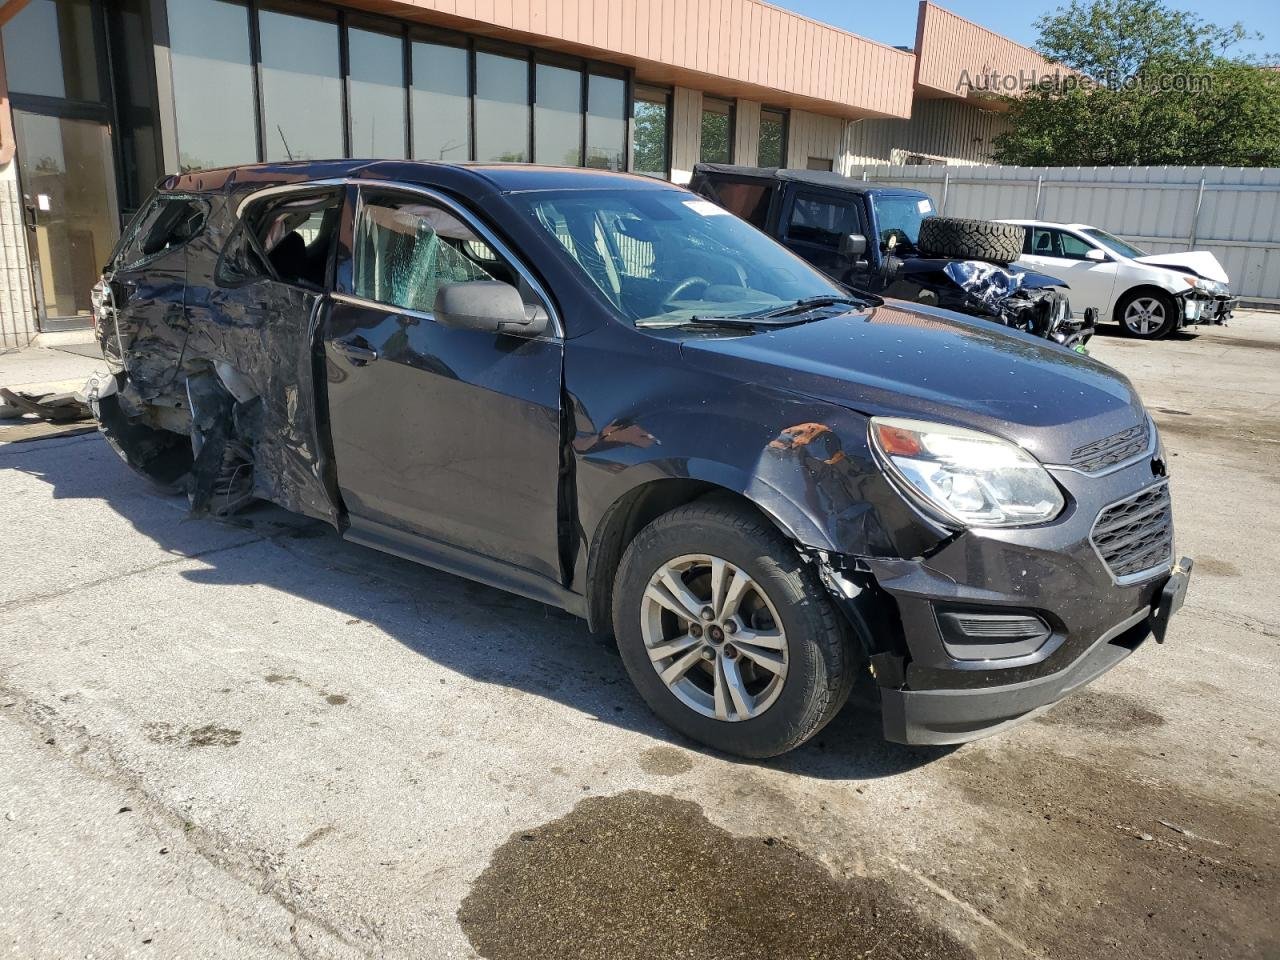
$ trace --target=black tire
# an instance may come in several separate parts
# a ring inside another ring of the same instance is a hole
[[[1113,316],[1124,335],[1137,339],[1156,340],[1166,337],[1177,328],[1180,316],[1178,301],[1166,292],[1152,288],[1140,288],[1126,292],[1117,302]],[[1146,314],[1141,313],[1144,302],[1150,305]],[[1159,309],[1160,315],[1153,317],[1150,312]]]
[[[749,507],[713,498],[681,507],[654,520],[637,535],[625,552],[615,579],[613,621],[619,650],[630,677],[646,702],[665,723],[691,738],[716,749],[748,758],[765,758],[782,754],[802,744],[832,719],[848,699],[859,661],[845,624],[815,574],[771,524]],[[756,716],[729,721],[699,713],[676,696],[659,675],[646,650],[642,620],[644,596],[654,574],[666,563],[688,554],[703,554],[723,559],[746,574],[767,597],[786,636],[788,668],[773,702]]]
[[[1022,226],[988,221],[933,216],[922,221],[917,246],[922,255],[949,258],[984,261],[999,264],[1010,264],[1022,255],[1026,232]]]

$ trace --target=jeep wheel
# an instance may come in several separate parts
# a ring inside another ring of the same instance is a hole
[[[1000,264],[1011,264],[1022,255],[1025,235],[1023,226],[980,220],[933,216],[922,221],[917,246],[922,255],[940,257],[984,261]]]
[[[1177,301],[1165,292],[1149,290],[1137,290],[1127,294],[1117,303],[1116,316],[1125,335],[1141,339],[1153,340],[1165,337],[1176,328],[1179,316]]]
[[[756,758],[775,756],[795,748],[820,730],[846,702],[854,676],[854,653],[843,624],[818,579],[768,521],[744,507],[711,500],[682,507],[655,520],[636,537],[624,555],[615,582],[613,620],[619,649],[628,673],[646,702],[664,722],[694,739],[725,752]]]

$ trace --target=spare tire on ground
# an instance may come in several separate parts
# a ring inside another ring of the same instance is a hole
[[[923,256],[929,256],[984,261],[1000,264],[1008,264],[1018,259],[1023,253],[1025,231],[1022,226],[991,221],[934,216],[924,219],[921,223],[917,248]]]

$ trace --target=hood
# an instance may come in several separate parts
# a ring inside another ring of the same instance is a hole
[[[867,415],[895,415],[949,423],[985,431],[1014,441],[1045,463],[1069,463],[1071,450],[1144,422],[1145,412],[1130,381],[1112,367],[1049,342],[988,321],[896,301],[887,301],[883,306],[742,337],[696,336],[682,342],[683,357],[709,374],[781,389],[841,405]]]
[[[1191,273],[1205,279],[1225,284],[1229,283],[1228,276],[1214,255],[1207,251],[1189,251],[1191,252],[1155,254],[1134,259],[1138,262],[1154,266],[1161,267],[1185,273]]]

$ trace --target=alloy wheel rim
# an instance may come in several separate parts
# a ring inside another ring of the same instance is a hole
[[[742,569],[718,557],[701,553],[680,556],[661,565],[651,576],[643,597],[640,612],[642,636],[648,658],[663,683],[683,704],[703,716],[727,722],[739,722],[760,716],[776,702],[786,679],[789,655],[787,638],[776,609],[764,590]]]
[[[1164,323],[1165,313],[1163,305],[1156,298],[1140,298],[1135,300],[1126,308],[1124,320],[1127,326],[1135,332],[1144,335],[1152,333]]]

